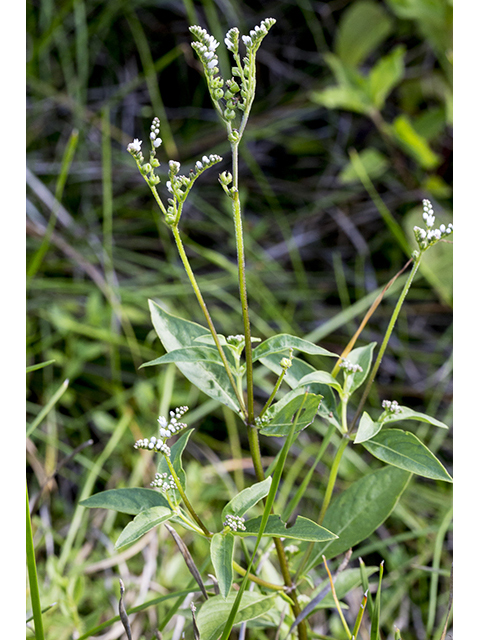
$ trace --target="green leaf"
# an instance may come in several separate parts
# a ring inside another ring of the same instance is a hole
[[[186,490],[186,484],[185,473],[182,464],[182,455],[185,447],[194,429],[190,429],[184,432],[172,446],[171,449],[170,460],[180,481],[183,489]],[[170,473],[165,457],[161,455],[157,470],[159,473]]]
[[[289,538],[298,540],[319,542],[335,539],[337,536],[329,530],[309,519],[298,515],[295,522],[292,526],[288,526],[281,519],[279,515],[269,515],[263,536]],[[259,534],[258,533],[262,517],[257,517],[245,522],[246,531],[238,530],[235,535],[245,537]]]
[[[174,512],[169,507],[157,506],[142,511],[124,528],[115,544],[115,549],[120,549],[134,542],[153,528],[170,519],[174,516]]]
[[[322,396],[322,401],[319,406],[318,414],[329,423],[334,424],[337,429],[340,429],[340,422],[337,412],[337,406],[334,394],[328,385],[319,383],[313,383],[309,385],[309,392]],[[292,365],[287,371],[284,380],[292,389],[297,388],[301,379],[308,374],[315,371],[314,367],[304,361],[297,358],[292,358]],[[261,358],[260,360],[263,365],[278,375],[283,371],[275,354]]]
[[[357,433],[355,439],[354,443],[356,444],[364,442],[370,439],[374,436],[382,429],[383,423],[373,421],[367,412],[364,411],[361,417]]]
[[[260,345],[253,349],[253,362],[274,353],[281,353],[288,355],[290,349],[313,355],[329,356],[338,357],[337,355],[313,343],[289,334],[279,334],[263,341]]]
[[[354,483],[334,500],[327,510],[322,524],[331,531],[337,533],[338,539],[323,544],[317,545],[305,569],[306,572],[322,561],[322,555],[329,559],[343,553],[369,537],[389,516],[410,480],[411,474],[405,471],[392,466],[387,466],[362,478]]]
[[[210,554],[216,577],[217,577],[220,594],[224,599],[228,596],[233,580],[233,569],[234,535],[230,532],[224,533],[217,533],[213,535],[211,542]]]
[[[162,364],[182,362],[214,362],[220,364],[223,368],[223,363],[217,350],[212,348],[204,347],[187,347],[185,348],[177,349],[151,361],[142,364],[140,368]]]
[[[177,362],[176,365],[189,381],[208,396],[225,405],[238,413],[239,409],[235,392],[231,385],[229,378],[223,366],[213,362]],[[206,334],[207,330],[200,325],[177,317],[167,312],[150,299],[149,304],[153,324],[156,332],[167,352],[191,346],[198,347],[194,343],[195,339]]]
[[[28,373],[45,367],[55,362],[55,358],[47,361],[32,365],[26,367],[26,373]]]
[[[383,421],[382,420],[383,424],[388,424],[394,422],[405,420],[415,420],[428,423],[434,426],[447,429],[449,428],[446,424],[426,414],[419,412],[413,410],[408,407],[404,406],[400,406],[401,411],[397,414],[393,413],[387,415]]]
[[[321,91],[315,91],[310,94],[312,101],[329,109],[340,109],[362,114],[367,114],[370,110],[372,106],[366,96],[364,91],[358,88],[346,85],[331,86]]]
[[[386,429],[379,433],[363,445],[373,456],[389,464],[424,477],[450,482],[454,481],[444,467],[434,455],[414,434],[397,429]]]
[[[363,62],[387,37],[393,29],[393,22],[381,5],[371,0],[358,0],[343,12],[336,34],[334,48],[336,53],[346,65],[355,67]]]
[[[382,109],[388,96],[397,84],[402,80],[404,73],[404,61],[405,47],[401,45],[396,47],[393,51],[380,59],[371,70],[368,76],[368,90],[372,103],[378,110]]]
[[[385,156],[375,148],[367,148],[360,152],[358,155],[367,173],[371,180],[378,178],[389,168],[389,162]],[[353,162],[349,161],[342,170],[339,176],[339,182],[342,184],[352,184],[360,181],[360,177],[355,169]]]
[[[372,363],[373,351],[376,345],[376,341],[365,346],[354,349],[348,354],[347,358],[351,363],[360,365],[362,367],[362,371],[348,375],[345,389],[347,393],[351,394],[363,384],[367,377]]]
[[[225,599],[220,595],[208,599],[201,607],[197,615],[197,625],[200,632],[201,640],[217,640],[228,618],[236,597],[235,592]],[[234,621],[235,625],[257,618],[265,613],[275,605],[276,594],[267,596],[254,592],[244,592],[239,609]]]
[[[295,390],[286,395],[267,412],[265,417],[271,421],[265,426],[260,428],[260,434],[268,436],[278,436],[283,437],[287,436],[290,430],[294,417],[296,417],[296,422],[295,432],[297,433],[309,426],[316,417],[322,397],[311,393],[305,394],[304,390]],[[301,409],[300,415],[296,416],[297,412]]]
[[[404,115],[400,115],[394,121],[389,129],[401,148],[417,162],[423,169],[432,169],[438,166],[440,159],[431,149],[426,139],[417,133],[414,128],[408,117]]]
[[[300,379],[298,386],[306,386],[312,383],[317,383],[326,385],[335,389],[340,393],[342,392],[342,386],[330,373],[323,371],[314,371]]]
[[[272,480],[271,475],[268,478],[249,487],[243,490],[234,497],[231,501],[227,503],[222,511],[222,521],[225,521],[226,516],[229,515],[243,516],[246,512],[268,494]]]
[[[137,515],[143,510],[155,507],[168,507],[168,502],[159,492],[152,489],[136,488],[120,488],[97,493],[78,503],[82,506],[90,508],[105,508],[132,515]]]

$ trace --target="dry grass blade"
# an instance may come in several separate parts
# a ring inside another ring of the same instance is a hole
[[[164,523],[165,526],[170,533],[174,539],[180,551],[183,556],[189,570],[201,589],[202,593],[207,600],[208,598],[207,593],[200,574],[187,547],[181,538],[173,528],[168,523]]]
[[[446,617],[444,626],[440,640],[445,640],[448,627],[448,624],[452,608],[453,602],[453,565],[452,565],[450,577],[450,591]]]
[[[196,618],[195,614],[196,608],[193,602],[190,604],[190,608],[192,613],[193,624],[194,640],[200,640],[200,633],[197,625]]]
[[[125,589],[123,581],[119,578],[120,588],[119,611],[120,618],[123,625],[125,629],[128,640],[132,640],[131,630],[127,614],[125,608],[123,600],[123,596]]]

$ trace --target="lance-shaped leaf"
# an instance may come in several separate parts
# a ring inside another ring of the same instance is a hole
[[[239,409],[236,395],[223,365],[214,362],[202,361],[200,362],[177,362],[176,365],[189,381],[208,396],[227,406],[238,413]],[[157,304],[150,299],[149,303],[152,321],[156,332],[167,352],[169,352],[187,347],[197,347],[195,339],[206,334],[207,330],[200,325],[177,317],[165,311]]]
[[[444,467],[434,455],[414,434],[396,429],[386,429],[379,433],[363,445],[373,456],[387,463],[399,468],[428,478],[452,482],[453,480]]]
[[[337,536],[332,532],[309,519],[298,515],[295,522],[292,526],[288,526],[281,519],[279,515],[269,515],[265,530],[262,535],[269,537],[277,537],[288,538],[305,541],[321,542],[329,540],[334,540]],[[238,530],[234,535],[245,537],[259,534],[258,533],[262,517],[257,517],[245,522],[246,531]]]
[[[208,595],[205,588],[201,575],[185,543],[175,530],[167,521],[164,525],[174,539],[180,552],[181,553],[190,572],[199,586],[205,598],[208,599]]]
[[[265,417],[269,419],[268,424],[259,430],[262,435],[283,437],[288,435],[294,418],[296,418],[296,431],[297,433],[309,426],[316,417],[322,397],[311,393],[305,394],[303,390],[298,391],[294,390],[288,394],[272,407],[267,413]],[[297,415],[301,407],[301,412]]]
[[[370,536],[389,516],[410,480],[411,474],[401,469],[391,466],[387,466],[366,476],[355,482],[332,502],[327,510],[322,524],[330,530],[337,534],[338,539],[317,545],[305,569],[306,572],[322,561],[322,554],[328,559],[341,554]]]
[[[185,473],[182,464],[182,455],[186,445],[194,429],[186,430],[171,447],[170,460],[184,490],[186,489],[185,482]],[[165,457],[161,455],[157,470],[159,473],[170,473]]]
[[[373,437],[382,429],[383,423],[373,421],[369,414],[365,410],[361,417],[357,433],[355,439],[354,444],[365,442]]]
[[[334,424],[340,431],[340,422],[337,413],[336,402],[335,397],[330,387],[324,384],[318,383],[313,383],[309,385],[309,392],[322,396],[322,401],[319,406],[318,414],[328,422]],[[304,361],[297,358],[292,358],[292,365],[287,371],[284,380],[292,389],[298,387],[300,380],[306,375],[315,371],[314,367]],[[263,365],[278,375],[280,375],[282,371],[278,354],[264,357],[260,360]]]
[[[260,345],[253,349],[253,362],[259,359],[275,353],[280,353],[288,356],[290,349],[313,355],[337,357],[339,356],[313,343],[295,336],[287,334],[279,334],[263,341]]]
[[[80,505],[89,508],[105,508],[132,515],[137,515],[142,511],[154,507],[168,507],[168,503],[164,496],[152,489],[136,488],[120,488],[97,493],[80,502]]]
[[[270,475],[268,478],[249,487],[243,490],[238,494],[226,505],[222,511],[222,522],[224,522],[227,515],[243,516],[246,512],[256,504],[263,498],[267,496],[271,485],[272,479]]]
[[[122,531],[115,545],[115,549],[120,549],[134,542],[155,527],[173,517],[174,513],[169,507],[152,507],[139,513]]]
[[[232,593],[225,599],[220,595],[208,599],[201,607],[197,615],[197,623],[200,634],[201,640],[217,640],[220,636],[228,618],[236,597],[236,593]],[[246,591],[243,595],[239,608],[234,621],[235,625],[260,617],[275,605],[276,593],[267,596],[254,592],[250,592]]]
[[[412,410],[409,407],[401,406],[398,408],[400,409],[399,413],[389,413],[382,421],[383,424],[388,424],[394,422],[405,420],[415,420],[428,423],[436,427],[448,429],[449,427],[444,423],[426,414]]]
[[[173,350],[166,354],[146,363],[142,364],[140,368],[157,365],[170,363],[193,362],[213,362],[224,366],[217,350],[209,347],[187,347]]]
[[[220,594],[224,599],[228,596],[233,580],[233,562],[234,544],[235,540],[234,535],[230,532],[215,533],[211,541],[210,553],[212,562],[218,582]]]

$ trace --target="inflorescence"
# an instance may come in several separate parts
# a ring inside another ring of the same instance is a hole
[[[168,476],[166,472],[164,473],[156,473],[155,477],[150,486],[157,488],[159,488],[162,493],[164,493],[170,490],[176,490],[176,485],[174,479],[172,475]]]
[[[134,448],[138,449],[142,449],[162,452],[165,456],[170,457],[170,448],[167,446],[166,441],[177,432],[186,427],[186,424],[178,421],[188,410],[188,406],[181,406],[170,412],[170,419],[168,420],[163,416],[158,417],[159,429],[159,438],[152,436],[149,441],[147,438],[138,440],[134,445]]]
[[[363,372],[363,368],[359,365],[351,362],[349,360],[343,359],[339,366],[341,368],[344,370],[345,374],[350,374],[359,372]]]
[[[398,414],[402,412],[402,408],[399,406],[397,401],[395,400],[391,401],[387,400],[382,401],[382,406],[385,411],[392,414]]]
[[[224,527],[229,527],[232,531],[236,532],[238,530],[245,531],[246,529],[244,524],[245,520],[243,517],[232,515],[226,515],[224,523],[223,522]]]
[[[428,199],[423,199],[423,219],[427,228],[425,229],[415,226],[413,230],[417,241],[421,250],[425,250],[440,240],[450,235],[453,231],[453,224],[449,223],[446,227],[443,223],[436,229],[433,228],[435,221],[435,216],[432,204]]]

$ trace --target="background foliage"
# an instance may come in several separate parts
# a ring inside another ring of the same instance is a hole
[[[32,424],[66,379],[60,398],[27,439],[28,478],[43,607],[58,602],[44,617],[49,639],[72,638],[117,613],[118,574],[127,585],[127,607],[188,585],[189,573],[164,529],[118,561],[112,545],[130,517],[103,511],[91,515],[76,503],[96,491],[116,487],[148,486],[154,472],[152,460],[133,451],[135,439],[153,434],[158,414],[185,403],[191,407],[188,424],[195,427],[185,459],[191,499],[213,519],[232,494],[232,476],[240,487],[253,481],[252,469],[233,460],[231,450],[246,445],[246,437],[232,425],[232,416],[197,392],[172,365],[138,370],[141,363],[162,354],[151,327],[146,299],[156,299],[177,315],[202,323],[202,318],[156,206],[125,148],[134,137],[146,139],[153,115],[161,117],[165,156],[189,165],[206,153],[225,154],[220,170],[228,169],[228,152],[190,44],[189,24],[201,24],[221,42],[227,29],[236,24],[244,34],[266,16],[278,20],[258,54],[258,91],[241,156],[248,275],[253,335],[265,338],[279,331],[301,335],[339,354],[381,288],[405,263],[421,198],[430,197],[442,222],[451,220],[451,3],[447,0],[247,2],[37,0],[27,7],[27,282],[28,308],[27,365],[53,360],[54,364],[27,374],[27,421]],[[387,638],[396,622],[405,640],[436,637],[448,599],[450,560],[450,485],[416,478],[391,517],[355,554],[371,565],[385,559],[383,630]],[[451,423],[451,246],[443,245],[428,253],[408,298],[369,403],[375,409],[387,397]],[[210,170],[190,197],[182,222],[190,256],[217,327],[226,335],[241,332],[230,208]],[[304,433],[281,490],[280,501],[301,481],[325,429],[317,422]],[[451,440],[448,433],[421,425],[416,431],[451,470]],[[388,294],[362,334],[363,343],[380,340],[396,299]],[[134,620],[134,637],[151,637],[171,606],[168,601]],[[339,486],[344,488],[374,464],[351,451],[340,467]],[[311,491],[297,512],[308,516],[325,484],[325,466],[318,466]],[[271,439],[262,440],[267,461],[277,452]],[[194,541],[192,553],[203,555],[202,541]],[[67,460],[73,451],[91,438],[94,442]],[[120,637],[122,629],[113,626],[108,638]]]

